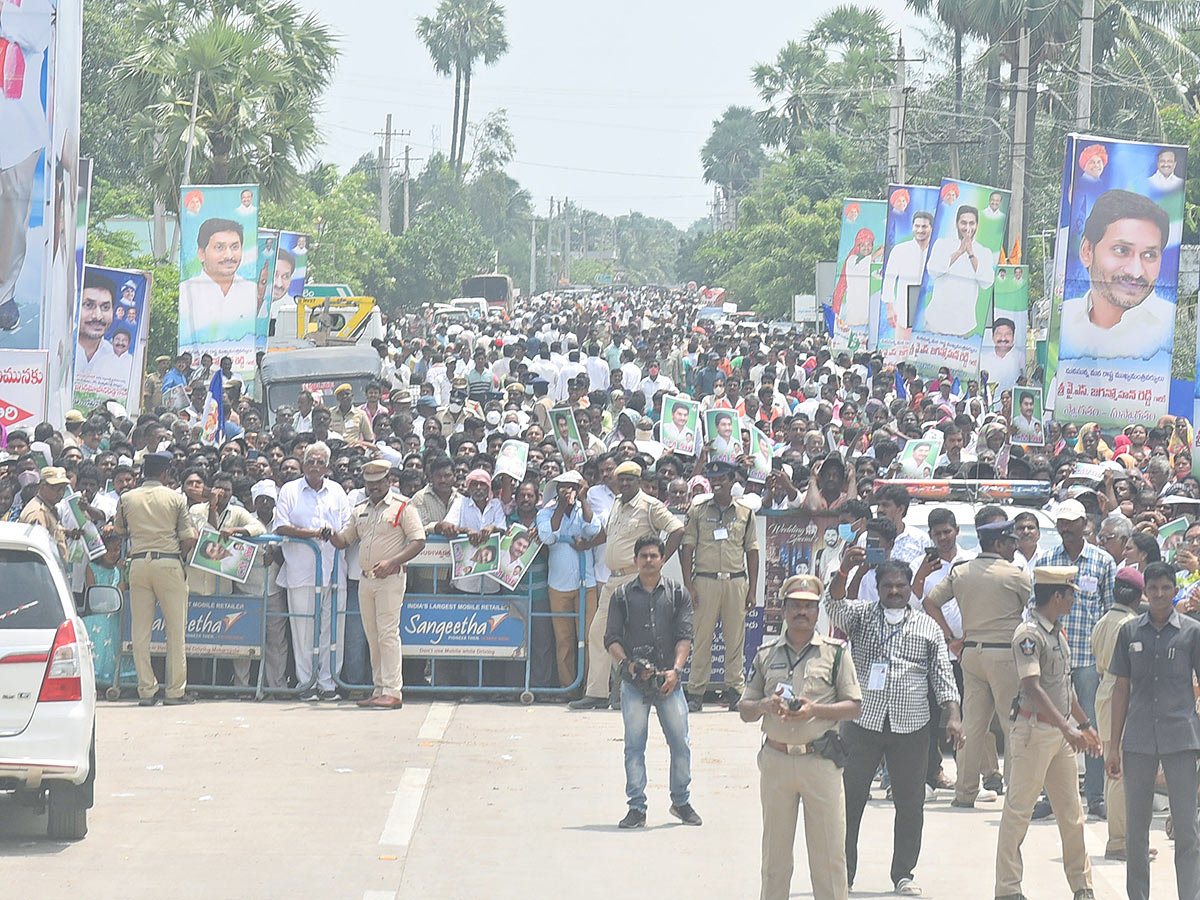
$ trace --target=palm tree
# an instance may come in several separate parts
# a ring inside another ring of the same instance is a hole
[[[962,130],[964,65],[963,60],[964,38],[973,32],[973,6],[978,5],[978,0],[906,0],[906,5],[915,12],[933,16],[953,32],[954,115],[954,135],[956,140],[961,137]],[[960,174],[958,143],[951,146],[951,176],[957,178]],[[993,3],[993,7],[1001,5]]]
[[[701,149],[704,181],[720,186],[733,212],[735,223],[738,200],[748,192],[766,161],[766,157],[753,110],[744,106],[730,106],[713,124],[713,130]]]
[[[799,149],[799,138],[803,131],[822,124],[830,92],[828,58],[822,49],[806,43],[790,41],[778,52],[774,63],[759,63],[752,69],[752,80],[767,108],[755,113],[765,144],[775,147],[783,146],[789,153]]]
[[[508,51],[504,20],[505,8],[494,0],[442,0],[433,18],[423,17],[418,20],[417,33],[430,53],[436,72],[447,75],[453,67],[456,84],[453,128],[450,160],[457,177],[461,178],[467,134],[471,81],[474,68],[481,59],[484,66],[493,64]]]

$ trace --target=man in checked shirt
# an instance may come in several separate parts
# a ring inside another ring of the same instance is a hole
[[[938,723],[931,721],[928,697],[931,687],[947,718],[946,733],[956,748],[962,747],[963,735],[958,693],[944,636],[932,618],[910,607],[911,575],[909,566],[898,560],[886,560],[875,569],[879,600],[836,600],[827,586],[823,599],[832,623],[847,634],[863,697],[860,717],[843,725],[842,736],[849,756],[843,774],[846,803],[846,855],[849,884],[853,885],[856,868],[858,832],[872,782],[881,760],[886,758],[896,813],[891,876],[896,894],[915,897],[922,892],[913,879],[922,841],[924,792],[929,742]],[[864,563],[866,550],[852,546],[843,565]]]
[[[1054,514],[1061,545],[1039,554],[1034,561],[1034,566],[1074,566],[1079,571],[1075,579],[1074,602],[1069,613],[1061,619],[1070,649],[1071,681],[1080,705],[1090,720],[1095,718],[1095,698],[1100,680],[1091,643],[1092,632],[1102,616],[1113,605],[1116,564],[1112,556],[1098,546],[1085,542],[1086,510],[1078,500],[1066,500],[1057,507]],[[1104,759],[1088,756],[1085,760],[1084,790],[1089,815],[1104,819],[1106,815],[1104,800]],[[1033,817],[1039,818],[1047,812],[1043,806]]]

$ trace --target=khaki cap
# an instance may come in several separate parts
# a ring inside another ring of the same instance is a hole
[[[386,478],[391,468],[390,464],[384,460],[371,460],[363,465],[362,470],[364,480],[368,482],[375,482]]]
[[[1036,585],[1062,585],[1077,590],[1078,586],[1074,581],[1078,572],[1078,568],[1074,566],[1039,566],[1034,568],[1034,581]]]
[[[632,474],[640,477],[642,473],[642,467],[637,463],[631,460],[627,460],[616,467],[614,474],[618,476],[625,474]]]
[[[65,485],[69,484],[65,469],[60,467],[49,466],[43,467],[40,471],[40,478],[41,482],[53,486]]]

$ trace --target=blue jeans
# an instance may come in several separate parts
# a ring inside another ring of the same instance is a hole
[[[1095,699],[1099,683],[1099,676],[1094,665],[1072,669],[1071,677],[1077,700],[1084,712],[1094,724],[1095,718]],[[1089,809],[1103,800],[1103,792],[1105,773],[1104,759],[1085,756],[1084,792]]]
[[[358,594],[359,580],[347,579],[346,602],[345,633],[342,637],[343,657],[341,672],[341,680],[349,685],[371,686],[373,682],[371,664],[360,612]]]
[[[645,760],[650,708],[654,706],[670,752],[670,771],[669,782],[671,803],[678,806],[689,803],[690,767],[690,748],[688,738],[687,705],[683,688],[678,687],[668,695],[655,692],[649,696],[627,681],[621,680],[621,707],[624,726],[624,756],[626,775],[626,790],[629,808],[644,812],[646,808],[645,790],[647,782]]]

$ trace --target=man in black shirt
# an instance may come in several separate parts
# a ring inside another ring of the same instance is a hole
[[[1149,896],[1149,834],[1155,780],[1160,763],[1166,779],[1175,839],[1175,861],[1178,897],[1200,897],[1200,842],[1197,831],[1197,761],[1200,754],[1200,724],[1192,690],[1193,676],[1200,677],[1200,624],[1172,608],[1176,590],[1174,569],[1163,562],[1148,564],[1143,577],[1150,610],[1122,624],[1108,670],[1116,679],[1111,700],[1111,742],[1105,769],[1111,778],[1125,777],[1127,877],[1127,894],[1131,900],[1146,900]]]
[[[604,642],[621,677],[621,706],[624,723],[626,786],[629,811],[619,824],[620,829],[643,827],[646,821],[646,775],[645,757],[650,707],[654,706],[670,750],[670,813],[688,825],[701,826],[701,820],[690,804],[690,750],[688,742],[687,704],[679,679],[690,652],[693,633],[691,598],[682,586],[660,576],[666,557],[664,542],[656,535],[639,538],[633,549],[639,576],[616,590],[610,604]]]

